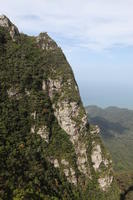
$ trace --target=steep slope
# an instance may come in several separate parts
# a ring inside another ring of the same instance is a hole
[[[87,107],[86,108],[86,112],[87,111],[90,123],[95,124],[96,124],[100,127],[101,131],[101,135],[104,141],[106,146],[107,146],[111,153],[115,164],[115,170],[120,171],[132,171],[133,169],[133,153],[132,155],[133,149],[133,111],[131,110],[118,108],[116,107],[110,107],[103,109],[96,106],[89,106]]]
[[[42,33],[37,37],[32,37],[16,32],[12,35],[11,30],[17,30],[16,27],[4,16],[0,16],[0,90],[1,94],[0,99],[0,161],[1,165],[0,172],[0,196],[2,200],[13,199],[13,200],[20,199],[72,199],[97,200],[102,199],[111,200],[115,200],[119,199],[118,190],[113,176],[111,160],[103,145],[97,132],[97,126],[90,130],[87,117],[81,101],[77,84],[76,84],[72,70],[65,57],[62,51],[54,41],[49,37],[47,33]]]

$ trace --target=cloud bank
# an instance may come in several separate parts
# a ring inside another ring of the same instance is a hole
[[[39,32],[46,31],[52,34],[58,35],[60,37],[69,42],[74,41],[73,44],[79,47],[83,47],[88,48],[92,50],[99,50],[108,49],[112,48],[116,46],[124,46],[128,47],[133,45],[133,0],[109,0],[111,1],[103,0],[66,0],[28,0],[11,0],[0,0],[1,7],[0,8],[0,13],[3,13],[9,16],[18,26],[21,31],[31,34],[38,34]]]

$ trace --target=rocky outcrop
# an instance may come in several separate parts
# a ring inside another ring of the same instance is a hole
[[[44,33],[40,33],[40,34],[37,38],[36,36],[36,41],[40,48],[42,48],[44,50],[53,50],[53,51],[57,49],[58,47],[56,43],[50,38],[46,32]]]
[[[112,170],[110,166],[111,166],[111,162],[112,162],[109,158],[105,157],[104,153],[102,151],[100,144],[98,144],[94,142],[93,141],[93,146],[92,151],[91,158],[94,170],[99,173],[100,179],[99,177],[98,182],[100,187],[103,191],[107,190],[112,183],[113,179],[113,176],[111,175],[112,171],[111,173]]]
[[[59,163],[57,159],[54,159],[53,162],[55,168],[59,168],[59,166],[60,168]]]
[[[104,155],[101,149],[101,146],[99,144],[95,144],[93,141],[93,145],[91,157],[94,169],[96,170],[94,171],[99,171],[100,169],[100,165],[103,164],[104,164],[105,167],[108,167],[111,162],[111,160],[104,157]]]
[[[16,39],[16,36],[20,35],[19,34],[19,32],[16,26],[13,24],[11,22],[5,15],[0,15],[0,26],[3,27],[7,28],[7,30],[8,30],[13,41],[17,40]]]
[[[19,99],[23,96],[22,95],[19,88],[17,86],[13,86],[7,90],[7,93],[10,99],[11,98]]]
[[[48,87],[48,91],[50,99],[52,100],[55,93],[61,93],[61,88],[62,82],[61,78],[59,79],[57,79],[53,80],[49,78],[47,83]],[[43,87],[44,89],[44,85],[43,83]]]
[[[85,175],[89,177],[90,177],[90,169],[89,164],[87,158],[87,148],[85,143],[81,140],[82,135],[86,135],[87,133],[87,129],[85,128],[88,123],[86,114],[85,113],[84,109],[79,106],[78,106],[77,102],[68,102],[67,99],[66,100],[62,100],[55,103],[57,104],[53,104],[54,113],[57,119],[59,124],[64,131],[70,136],[70,140],[74,146],[77,157],[77,163],[79,171]],[[63,86],[63,84],[61,80],[53,80],[49,79],[48,86],[49,91],[49,95],[51,99],[52,102],[54,94],[57,93],[62,95],[64,93],[61,93]],[[78,116],[79,118],[80,112],[83,112],[81,118],[79,122],[79,119],[77,123],[77,120]]]
[[[48,127],[43,125],[44,126],[39,127],[38,131],[37,129],[37,134],[41,136],[48,144],[49,140],[49,131]]]
[[[58,159],[55,159],[51,158],[50,161],[54,166],[56,168],[60,168],[58,169],[62,168],[65,175],[69,183],[71,183],[75,185],[76,187],[77,183],[77,179],[76,174],[74,170],[70,165],[70,164],[67,160],[63,159],[62,159],[60,163],[59,163]]]
[[[108,186],[109,188],[113,180],[113,176],[106,175],[104,178],[99,178],[98,180],[100,187],[103,191],[106,191],[108,188]]]
[[[100,133],[100,129],[98,125],[94,126],[93,124],[93,128],[90,130],[91,134],[99,134]]]
[[[62,165],[64,169],[63,168],[64,173],[66,176],[68,181],[73,184],[76,185],[77,185],[77,180],[75,172],[73,168],[71,167],[70,166],[69,162],[64,159],[62,159],[61,162]]]
[[[93,165],[93,166],[96,172],[98,169],[99,169],[100,165],[102,162],[103,161],[102,156],[101,148],[99,144],[97,146],[96,144],[93,148],[91,157]]]
[[[31,128],[31,133],[35,133],[35,126],[34,124]]]

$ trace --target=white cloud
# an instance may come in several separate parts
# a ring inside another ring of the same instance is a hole
[[[46,31],[64,38],[69,41],[76,40],[77,45],[91,49],[96,50],[100,50],[104,49],[111,48],[116,45],[124,46],[128,46],[133,45],[133,0],[83,0],[36,0],[11,0],[0,0],[1,7],[0,12],[5,14],[9,16],[14,23],[16,23],[20,30],[27,33],[31,33],[36,34],[42,31]]]

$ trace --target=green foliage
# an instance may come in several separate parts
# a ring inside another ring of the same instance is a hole
[[[101,192],[96,183],[96,177],[94,173],[93,181],[88,182],[87,187],[82,185],[76,187],[67,181],[62,168],[58,169],[53,166],[49,161],[51,157],[56,157],[59,161],[64,158],[69,161],[70,164],[74,169],[78,177],[79,173],[77,168],[75,151],[68,135],[61,128],[57,122],[53,112],[52,103],[49,97],[48,90],[44,91],[42,89],[42,82],[48,80],[48,78],[56,79],[60,77],[63,77],[62,81],[64,82],[63,95],[59,97],[56,93],[53,99],[54,103],[56,103],[57,99],[62,98],[71,102],[75,101],[81,104],[80,98],[75,89],[75,80],[71,69],[64,55],[58,47],[56,51],[44,51],[39,48],[34,37],[29,37],[21,33],[15,42],[12,41],[9,34],[6,29],[0,28],[0,110],[0,184],[0,200],[62,200],[106,200],[116,200],[118,199],[112,196],[115,195],[115,191],[109,191],[106,193]],[[49,144],[38,135],[36,130],[44,124],[49,129]],[[80,119],[83,115],[83,110],[81,110],[77,123],[79,123]],[[35,133],[31,133],[31,127],[35,125],[36,128]],[[71,86],[67,88],[67,80],[71,80]],[[35,119],[31,114],[35,113]],[[87,151],[90,152],[91,148]],[[115,186],[111,187],[115,189]]]
[[[18,42],[12,42],[6,30],[0,28],[0,46],[2,50],[0,52],[0,96],[0,161],[1,165],[0,172],[0,196],[3,200],[7,200],[11,199],[15,200],[30,199],[49,199],[53,200],[60,199],[73,199],[72,187],[66,181],[65,177],[61,176],[58,170],[55,169],[52,164],[48,163],[45,158],[47,154],[47,145],[38,135],[29,133],[33,122],[38,126],[42,123],[52,127],[53,113],[51,103],[47,93],[42,91],[42,82],[49,73],[47,61],[47,53],[40,50],[37,46],[34,38],[21,35]],[[36,123],[31,115],[35,110],[37,114]],[[11,89],[15,91],[13,95],[9,97],[9,93]],[[30,94],[30,96],[26,94],[27,90]],[[65,144],[64,147],[66,149]]]

